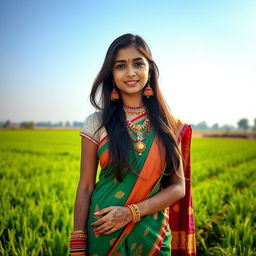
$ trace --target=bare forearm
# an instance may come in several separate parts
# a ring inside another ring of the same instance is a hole
[[[87,219],[88,217],[88,213],[91,196],[92,191],[89,190],[84,188],[79,188],[78,186],[77,193],[75,202],[74,213],[74,230],[85,230],[86,226]]]
[[[180,183],[178,184],[174,184],[169,186],[152,197],[145,200],[139,203],[138,204],[138,208],[139,206],[141,216],[147,215],[150,214],[155,213],[166,208],[168,206],[172,204],[183,197],[184,197],[185,193],[185,185],[184,183]]]

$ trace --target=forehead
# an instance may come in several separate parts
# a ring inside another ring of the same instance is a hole
[[[145,56],[137,50],[137,48],[133,46],[128,47],[123,49],[118,50],[117,54],[116,55],[115,60],[124,60],[128,61],[139,57],[144,59],[145,60],[146,60]]]

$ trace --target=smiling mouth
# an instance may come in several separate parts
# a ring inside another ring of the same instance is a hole
[[[133,80],[131,81],[126,81],[125,84],[131,87],[136,85],[138,82],[138,80]]]

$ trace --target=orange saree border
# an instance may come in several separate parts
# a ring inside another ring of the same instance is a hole
[[[196,252],[196,248],[195,244],[196,244],[195,236],[192,232],[192,234],[188,234],[184,231],[173,231],[172,234],[172,249],[175,250],[183,250],[187,251],[188,254],[195,254]]]

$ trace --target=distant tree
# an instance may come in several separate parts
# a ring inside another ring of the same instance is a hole
[[[47,127],[47,122],[44,122],[43,121],[35,123],[35,126]]]
[[[252,128],[253,131],[256,132],[256,118],[254,118],[254,124]]]
[[[248,130],[249,126],[249,122],[247,118],[244,118],[240,119],[237,123],[237,124],[240,130],[241,129],[245,131]]]
[[[3,127],[5,128],[9,128],[11,126],[11,122],[12,121],[8,120],[4,123]]]
[[[214,130],[219,130],[219,125],[220,124],[216,123],[212,125],[211,129]]]
[[[205,130],[209,129],[209,128],[206,122],[205,121],[201,121],[203,122],[198,123],[197,127],[199,127],[197,128],[201,130]]]
[[[32,122],[21,122],[20,125],[21,128],[29,129],[33,129],[34,127],[34,123]]]
[[[70,122],[68,121],[66,121],[65,126],[68,127],[70,126]]]
[[[222,129],[226,131],[226,132],[230,132],[228,131],[232,130],[233,127],[231,126],[233,125],[225,124],[222,126]]]

